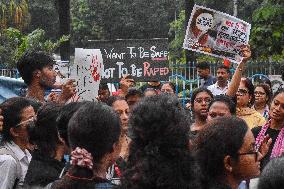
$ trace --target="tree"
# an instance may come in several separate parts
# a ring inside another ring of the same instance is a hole
[[[22,30],[26,28],[30,20],[30,18],[28,10],[28,5],[26,0],[20,0],[19,2],[15,2],[15,0],[10,0],[8,1],[1,1],[0,4],[0,31],[9,27],[14,27],[20,29],[18,30]]]
[[[72,0],[71,3],[71,33],[73,46],[78,47],[86,47],[89,39],[93,40],[100,39],[104,38],[103,37],[103,31],[102,27],[99,26],[96,21],[96,11],[93,10],[90,5],[88,0]]]
[[[29,0],[28,2],[31,21],[26,30],[24,30],[25,33],[29,33],[37,29],[42,29],[46,32],[46,36],[50,39],[56,39],[60,36],[58,31],[59,29],[59,19],[58,12],[57,12],[54,0]]]
[[[96,14],[96,21],[98,25],[102,27],[104,33],[103,37],[106,39],[113,39],[122,38],[126,39],[133,38],[157,38],[168,37],[169,23],[174,19],[175,11],[176,7],[174,6],[176,1],[174,0],[161,0],[157,1],[145,0],[126,0],[122,1],[116,0],[100,0],[96,1],[90,1],[90,5],[94,10]]]
[[[55,4],[56,2],[59,18],[59,34],[60,36],[65,35],[69,35],[70,33],[70,0],[55,0]],[[70,60],[70,40],[67,41],[61,44],[60,49],[61,60]]]
[[[284,24],[283,20],[284,16],[284,4],[280,2],[274,1],[269,0],[262,4],[262,6],[254,11],[253,16],[253,25],[251,33],[251,45],[253,50],[253,54],[254,58],[258,59],[273,60],[284,60]]]
[[[46,39],[45,32],[44,30],[38,29],[26,35],[21,32],[17,29],[13,28],[7,28],[9,29],[4,29],[2,34],[0,37],[0,63],[5,65],[5,67],[11,68],[15,68],[17,60],[26,52],[29,51],[42,51],[46,52],[51,55],[60,45],[62,43],[68,40],[69,40],[69,36],[63,36],[58,40],[54,42],[48,39]]]

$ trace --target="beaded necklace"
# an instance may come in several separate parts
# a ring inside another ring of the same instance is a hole
[[[279,133],[276,140],[274,145],[272,151],[270,158],[271,159],[276,158],[274,157],[279,157],[283,154],[284,150],[284,128],[283,126]],[[256,144],[255,146],[258,151],[260,147],[260,146],[265,137],[266,130],[270,127],[271,121],[270,119],[261,129],[261,130],[257,136],[256,140]]]

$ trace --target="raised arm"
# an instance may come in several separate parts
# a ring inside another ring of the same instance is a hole
[[[241,49],[243,54],[243,59],[241,63],[238,66],[235,71],[234,75],[233,75],[231,83],[229,85],[228,90],[226,94],[227,96],[234,97],[236,95],[238,88],[239,87],[242,76],[243,70],[244,72],[244,67],[246,63],[250,58],[251,56],[251,52],[249,44]]]

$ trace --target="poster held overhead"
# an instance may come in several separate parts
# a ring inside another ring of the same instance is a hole
[[[99,85],[101,80],[101,78],[103,71],[103,61],[101,51],[98,49],[88,49],[76,48],[75,51],[75,57],[74,64],[71,69],[71,78],[76,80],[76,95],[77,96],[73,97],[72,101],[81,101],[85,100],[90,101],[96,101],[96,97],[98,96]]]
[[[144,82],[149,81],[168,81],[170,74],[169,64],[168,59],[168,39],[164,38],[154,39],[120,39],[108,41],[104,41],[98,40],[90,41],[89,47],[99,49],[101,50],[104,62],[104,72],[102,78],[102,82],[105,83],[119,82],[123,76],[127,75],[131,75],[136,82],[140,81]]]
[[[192,12],[187,28],[185,37],[183,45],[183,48],[216,57],[227,59],[232,62],[236,63],[240,63],[242,60],[242,56],[241,49],[243,46],[248,44],[251,26],[249,23],[227,14],[211,9],[197,5],[195,5]]]

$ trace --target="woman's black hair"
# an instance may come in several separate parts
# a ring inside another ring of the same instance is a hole
[[[125,98],[120,96],[110,96],[107,102],[107,105],[111,107],[113,107],[111,106],[115,103],[114,102],[121,100],[125,100]]]
[[[225,104],[226,104],[229,109],[231,114],[234,115],[236,114],[236,104],[234,102],[229,96],[225,95],[216,95],[218,96],[214,96],[213,100],[210,103],[208,107],[208,111],[210,108],[213,104],[213,103],[217,102],[221,102]]]
[[[251,80],[248,78],[242,78],[241,82],[243,83],[248,90],[248,93],[251,97],[251,99],[248,105],[250,108],[254,103],[255,99],[254,90],[255,89],[253,84]]]
[[[37,116],[34,127],[29,129],[29,139],[31,143],[36,145],[37,147],[38,152],[45,155],[50,157],[54,157],[56,152],[56,147],[61,143],[58,134],[56,120],[62,106],[58,104],[50,102],[45,104],[38,110]]]
[[[272,100],[277,96],[282,93],[284,93],[284,88],[281,88],[277,90],[274,94]]]
[[[261,174],[258,184],[258,189],[277,189],[284,188],[284,171],[283,173],[284,167],[284,158],[283,156],[281,157],[272,159],[265,167]]]
[[[43,103],[32,98],[27,98],[30,102],[31,105],[34,109],[35,113],[37,113],[39,109],[43,104]]]
[[[236,117],[220,117],[222,118],[217,118],[206,125],[204,129],[200,131],[198,136],[195,141],[194,149],[196,154],[196,158],[199,163],[201,167],[202,172],[208,180],[209,183],[211,179],[213,180],[224,179],[225,173],[224,160],[225,156],[229,155],[237,161],[238,159],[238,152],[243,144],[245,136],[248,130],[248,127],[244,120]]]
[[[126,169],[123,176],[121,188],[143,189],[146,188],[159,188],[163,189],[174,188],[199,188],[198,176],[198,168],[194,162],[188,147],[189,139],[188,133],[189,129],[188,118],[185,112],[181,107],[176,97],[168,94],[162,94],[143,98],[134,108],[130,120],[133,131],[133,138],[130,147],[129,157]]]
[[[68,125],[69,121],[73,115],[85,102],[72,102],[68,104],[63,106],[60,111],[57,120],[57,126],[60,137],[64,139],[66,145],[69,147],[69,141],[67,132],[68,128]]]
[[[202,92],[206,92],[213,100],[213,95],[211,91],[208,89],[204,87],[200,87],[200,88],[195,89],[192,94],[191,99],[190,98],[192,109],[194,106],[194,101],[197,95]]]
[[[262,83],[259,84],[254,87],[257,88],[255,87],[260,87],[265,91],[266,95],[268,98],[266,102],[266,104],[269,104],[271,100],[272,96],[272,92],[271,89],[268,84]]]
[[[163,82],[161,86],[161,87],[166,84],[167,84],[171,87],[174,92],[175,92],[176,88],[175,84],[171,82],[167,81],[168,82]]]
[[[133,96],[136,96],[143,97],[143,94],[141,90],[134,87],[130,87],[132,88],[129,88],[125,97],[126,101],[129,97]]]
[[[102,158],[107,154],[113,152],[113,145],[119,141],[120,131],[119,119],[116,113],[112,109],[112,108],[105,104],[100,102],[86,102],[77,110],[70,120],[68,126],[68,134],[69,138],[70,146],[73,150],[77,147],[83,148],[87,150],[92,155],[94,167],[93,170],[77,166],[73,166],[69,169],[68,174],[78,178],[84,178],[82,179],[75,179],[68,176],[64,176],[62,180],[55,183],[53,188],[60,189],[70,188],[74,189],[85,188],[91,188],[90,183],[96,182],[91,179],[95,176],[93,172],[100,166]]]
[[[4,118],[3,122],[3,126],[2,135],[3,135],[2,142],[8,142],[12,140],[13,139],[10,133],[10,129],[14,127],[21,122],[21,115],[23,110],[28,107],[31,106],[31,101],[24,97],[14,97],[4,101],[0,106],[0,108],[2,111],[2,113],[1,113]]]

